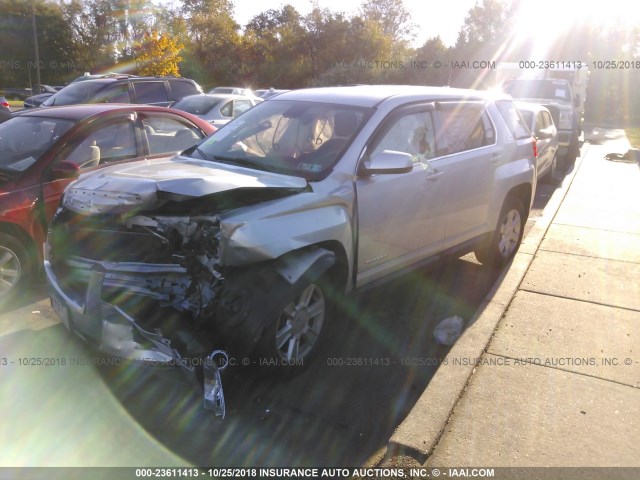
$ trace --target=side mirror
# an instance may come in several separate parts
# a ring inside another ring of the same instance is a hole
[[[65,160],[63,160],[54,165],[51,171],[52,176],[54,180],[66,179],[70,179],[75,178],[79,176],[80,170],[79,166],[73,162]]]
[[[401,174],[413,171],[413,160],[410,154],[402,152],[387,150],[376,153],[362,163],[360,169],[360,173],[364,175],[383,174]]]
[[[549,139],[553,138],[553,134],[550,130],[542,129],[537,132],[536,133],[536,137],[538,140]]]

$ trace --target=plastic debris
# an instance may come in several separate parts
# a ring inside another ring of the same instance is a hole
[[[464,320],[458,316],[453,316],[444,319],[438,323],[433,332],[433,335],[437,343],[449,346],[453,345],[463,332],[464,326]]]
[[[221,420],[224,419],[226,411],[221,379],[220,372],[228,366],[229,361],[227,353],[220,350],[216,350],[207,357],[204,367],[204,408],[213,411],[216,416],[220,417]],[[222,361],[220,365],[216,364],[215,358],[217,355],[222,357]]]

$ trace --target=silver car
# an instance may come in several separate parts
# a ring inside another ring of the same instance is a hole
[[[290,91],[258,105],[194,147],[169,160],[151,160],[109,167],[83,177],[68,187],[51,227],[45,265],[53,305],[66,326],[113,356],[192,366],[191,359],[205,359],[223,344],[231,355],[255,355],[282,372],[308,365],[334,322],[342,322],[338,308],[341,294],[372,285],[446,255],[462,255],[474,250],[481,263],[504,266],[517,251],[535,191],[534,141],[510,97],[446,88],[398,86],[351,86]]]
[[[216,126],[224,125],[234,118],[245,112],[254,106],[263,101],[263,99],[253,96],[229,94],[203,94],[188,96],[175,103],[172,108],[182,110],[197,116]]]
[[[558,132],[550,112],[547,108],[539,104],[524,102],[516,102],[517,107],[534,136],[536,140],[537,152],[537,180],[555,182],[558,176],[557,167],[557,154],[559,145],[558,140]]]

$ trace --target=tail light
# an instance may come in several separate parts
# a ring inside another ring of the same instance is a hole
[[[534,158],[536,158],[537,160],[538,155],[537,142],[535,138],[536,137],[532,137],[533,141],[533,152]]]
[[[4,107],[9,107],[9,103],[7,101],[3,101],[2,103],[1,101],[1,105]]]

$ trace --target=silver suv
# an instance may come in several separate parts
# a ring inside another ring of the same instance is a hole
[[[67,327],[111,354],[127,358],[190,365],[224,344],[231,355],[251,354],[274,361],[276,365],[308,364],[340,310],[333,308],[345,292],[366,287],[441,257],[475,251],[481,263],[505,265],[518,248],[534,194],[535,182],[534,139],[508,96],[494,96],[470,90],[400,86],[353,86],[290,91],[254,107],[196,146],[171,159],[144,161],[108,167],[84,176],[67,188],[50,231],[45,265],[53,306]]]

